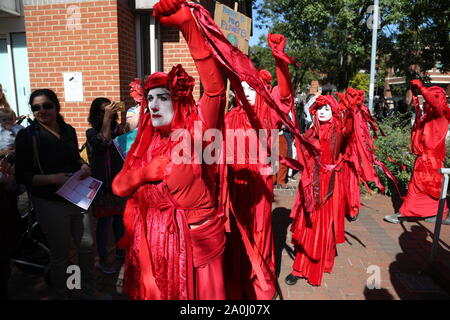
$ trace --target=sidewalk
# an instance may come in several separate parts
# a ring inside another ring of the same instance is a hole
[[[322,287],[313,287],[301,278],[295,286],[287,286],[283,279],[290,273],[293,260],[289,229],[290,225],[290,210],[293,204],[296,190],[287,190],[275,190],[275,201],[273,205],[273,227],[280,286],[284,300],[353,300],[430,299],[450,299],[449,277],[450,271],[450,226],[443,225],[441,231],[441,248],[438,255],[438,268],[432,272],[433,279],[429,273],[423,272],[429,260],[434,229],[434,224],[419,222],[399,224],[390,224],[383,221],[384,216],[393,212],[390,198],[382,195],[362,196],[363,207],[356,222],[346,222],[346,242],[338,246],[334,269],[331,274],[325,274]],[[13,267],[10,285],[10,299],[49,299],[50,290],[41,277],[26,274]],[[115,287],[118,274],[104,275],[96,269],[98,298],[126,299],[125,295],[117,293]],[[381,288],[371,290],[366,287],[367,281],[374,271],[379,270],[381,278]],[[122,262],[118,260],[114,264],[119,268]],[[111,250],[111,262],[115,259]]]
[[[284,283],[284,278],[290,273],[293,260],[291,253],[290,233],[288,231],[286,244],[281,253],[281,264],[279,282],[283,294],[283,298],[287,300],[309,300],[320,299],[331,300],[414,299],[450,299],[449,278],[445,283],[441,278],[450,275],[450,226],[443,225],[441,231],[441,248],[438,254],[438,272],[433,272],[434,279],[427,273],[420,272],[425,269],[430,258],[434,229],[434,224],[423,222],[392,224],[383,221],[383,216],[394,213],[390,198],[379,194],[370,195],[362,196],[363,207],[357,221],[353,222],[346,221],[346,242],[337,246],[338,255],[335,260],[335,265],[331,274],[325,274],[322,286],[314,287],[308,284],[305,279],[300,279],[295,285],[289,286]],[[288,229],[290,208],[292,207],[294,191],[277,190],[273,219],[277,251],[277,258],[280,254],[279,246],[284,244],[282,237]],[[379,267],[381,279],[381,288],[371,290],[366,287],[367,279],[373,274],[374,270],[367,270],[371,265],[375,270]]]

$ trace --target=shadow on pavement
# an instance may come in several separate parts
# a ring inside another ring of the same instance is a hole
[[[392,284],[400,299],[450,299],[449,283],[445,284],[445,277],[448,277],[449,269],[445,266],[450,260],[450,253],[448,244],[441,242],[438,252],[435,266],[432,270],[429,265],[431,252],[432,244],[427,238],[430,232],[426,227],[419,223],[411,226],[410,231],[402,224],[403,232],[399,238],[399,243],[403,253],[396,254],[396,260],[390,264],[389,271]]]
[[[394,300],[394,298],[387,289],[383,288],[377,289],[370,289],[367,287],[365,287],[364,291],[364,295],[366,300]]]
[[[353,245],[353,243],[349,240],[347,236],[348,236],[353,239],[357,241],[362,247],[366,248],[366,246],[360,239],[349,232],[346,231],[344,232],[346,236],[345,235],[345,240],[349,245]]]
[[[286,243],[288,228],[292,221],[290,217],[290,210],[284,207],[277,207],[272,212],[272,227],[274,239],[275,255],[275,264],[276,276],[278,277],[280,273],[281,266],[282,254],[283,249],[286,249],[291,258],[293,256],[290,254],[292,250]]]

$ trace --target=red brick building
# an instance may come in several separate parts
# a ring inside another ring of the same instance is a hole
[[[68,123],[76,128],[81,142],[85,140],[85,131],[88,126],[87,118],[91,101],[97,97],[104,96],[116,101],[124,101],[129,105],[134,103],[129,96],[129,83],[137,77],[141,78],[156,71],[168,72],[174,65],[181,63],[190,74],[196,79],[195,98],[199,98],[200,82],[185,42],[178,31],[160,26],[152,15],[152,7],[158,1],[150,0],[104,0],[100,1],[82,0],[5,0],[8,5],[0,4],[0,66],[1,70],[0,83],[4,84],[6,96],[19,115],[30,113],[28,103],[29,92],[39,88],[50,88],[56,92],[61,101],[62,113]],[[64,73],[81,73],[82,97],[69,98],[65,88]],[[22,55],[14,54],[14,44],[12,39],[17,36],[22,36],[26,42]],[[240,2],[239,11],[251,16],[251,2]],[[212,14],[215,0],[200,1]],[[233,7],[234,1],[220,1]]]

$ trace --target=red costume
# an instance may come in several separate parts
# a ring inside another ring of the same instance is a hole
[[[426,217],[437,215],[442,180],[442,176],[438,171],[443,165],[446,152],[445,141],[448,129],[448,125],[450,120],[450,109],[447,104],[445,91],[439,87],[431,87],[427,88],[423,86],[420,80],[414,80],[410,82],[413,88],[416,115],[415,122],[412,128],[411,137],[411,152],[418,156],[414,165],[414,170],[408,187],[408,191],[403,204],[399,211],[401,216],[418,217]],[[425,100],[422,111],[419,105],[417,94],[421,94]],[[447,206],[444,207],[444,218],[447,211]]]
[[[226,255],[227,266],[225,266],[227,289],[230,299],[253,299],[264,300],[273,299],[276,295],[275,260],[271,218],[273,194],[273,179],[268,171],[266,175],[261,174],[263,168],[268,166],[260,163],[254,164],[249,164],[249,152],[246,148],[246,164],[240,164],[235,163],[227,166],[227,178],[231,211],[230,224],[231,231],[228,237]],[[270,129],[280,129],[282,122],[276,112],[267,105],[262,97],[258,93],[253,109],[256,115],[257,124],[252,124],[240,101],[238,107],[227,113],[225,123],[226,129],[266,129],[269,150],[271,146],[270,139],[279,137],[271,137]],[[274,98],[278,102],[278,106],[286,115],[291,110],[293,103],[292,96],[289,85],[290,81],[286,62],[279,58],[274,54],[277,67],[278,87],[271,89],[272,78],[268,70],[261,70],[259,74]],[[274,48],[282,52],[284,50],[285,38],[280,35],[269,35],[269,44]]]
[[[174,147],[178,142],[171,139],[171,133],[176,129],[187,129],[195,140],[194,121],[200,121],[202,131],[211,128],[221,128],[225,101],[222,77],[209,51],[204,42],[189,7],[180,8],[176,1],[162,0],[154,6],[154,14],[163,24],[179,28],[187,42],[201,78],[204,89],[204,93],[197,108],[192,96],[194,80],[185,73],[181,66],[174,67],[168,75],[158,72],[149,77],[141,89],[139,80],[132,84],[132,95],[141,106],[141,113],[137,137],[127,157],[124,167],[113,182],[113,191],[120,196],[130,196],[124,215],[126,234],[121,243],[128,248],[125,264],[125,290],[131,299],[225,299],[225,292],[222,270],[223,254],[225,237],[222,219],[217,214],[217,192],[215,182],[217,171],[215,167],[202,164],[176,164],[169,160]],[[151,117],[147,107],[147,92],[154,88],[166,88],[170,91],[174,112],[169,132],[152,127]]]
[[[314,204],[314,209],[310,212],[305,205],[305,201],[301,192],[297,193],[297,200],[291,212],[291,217],[295,220],[291,226],[292,240],[296,250],[296,256],[294,261],[292,275],[299,277],[304,277],[313,285],[320,285],[323,277],[323,272],[331,272],[336,254],[336,241],[343,236],[343,203],[342,199],[344,195],[339,169],[343,159],[343,147],[344,139],[352,132],[352,122],[350,117],[345,119],[345,127],[341,118],[337,101],[331,96],[319,96],[310,109],[312,115],[316,114],[317,109],[327,104],[332,108],[333,114],[332,120],[320,123],[315,116],[314,124],[305,134],[306,138],[315,141],[320,144],[320,157],[318,162],[312,157],[307,158],[306,166],[312,177]]]
[[[378,130],[382,133],[375,119],[370,113],[367,107],[363,104],[364,98],[364,91],[351,88],[347,89],[345,94],[338,93],[340,101],[340,110],[346,114],[353,113],[353,131],[346,146],[344,161],[342,168],[344,197],[345,201],[344,212],[351,218],[355,218],[359,212],[361,207],[360,198],[360,183],[362,182],[365,186],[367,190],[370,194],[370,190],[367,184],[368,181],[374,182],[382,193],[385,189],[381,183],[373,164],[375,164],[391,179],[398,190],[396,179],[383,163],[377,158],[374,152],[375,148],[370,130],[371,128],[376,139]],[[338,243],[344,242],[344,237],[341,237]]]
[[[297,252],[293,267],[293,272],[286,278],[287,284],[294,284],[296,280],[290,276],[304,277],[313,285],[321,285],[324,272],[331,272],[333,267],[336,253],[336,244],[345,242],[344,223],[344,218],[347,213],[351,218],[356,216],[361,206],[360,201],[360,182],[363,182],[368,190],[367,181],[373,181],[380,190],[384,190],[373,164],[375,164],[397,185],[396,179],[386,167],[375,155],[373,142],[370,129],[374,130],[374,136],[380,130],[375,120],[371,115],[367,107],[363,105],[364,92],[349,87],[344,95],[339,93],[340,104],[331,96],[319,96],[311,108],[311,114],[315,114],[317,109],[327,104],[331,106],[333,113],[332,121],[326,122],[320,122],[315,118],[314,126],[305,133],[306,139],[314,141],[320,145],[320,159],[307,158],[307,168],[301,173],[304,180],[303,172],[309,172],[306,180],[311,182],[308,186],[313,190],[309,195],[299,187],[296,202],[292,210],[291,217],[295,219],[292,225],[292,239]],[[307,198],[312,198],[314,205],[312,209],[307,206]]]

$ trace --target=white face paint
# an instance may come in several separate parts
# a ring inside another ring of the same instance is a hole
[[[324,122],[329,121],[332,117],[332,111],[330,106],[329,105],[325,105],[318,109],[317,114],[319,121]]]
[[[160,127],[170,125],[173,118],[174,112],[173,106],[170,93],[166,88],[154,88],[149,91],[147,98],[148,98],[148,107],[151,114],[151,119],[153,127]]]
[[[251,106],[254,106],[256,99],[256,92],[252,87],[251,88],[247,82],[244,81],[240,83],[243,85],[244,92],[248,101]]]

